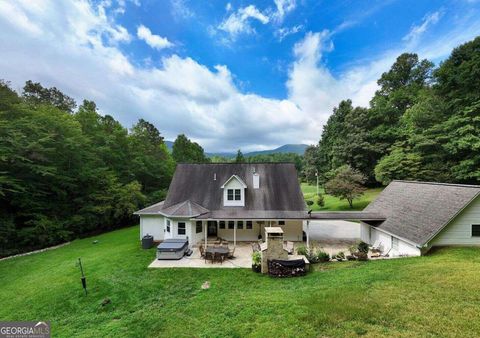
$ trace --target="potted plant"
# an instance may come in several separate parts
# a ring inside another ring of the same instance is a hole
[[[256,251],[252,253],[252,270],[255,272],[261,272],[261,253],[258,251]]]

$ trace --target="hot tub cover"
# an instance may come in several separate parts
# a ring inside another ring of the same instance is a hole
[[[184,239],[168,239],[160,243],[157,247],[157,251],[164,252],[169,252],[178,251],[184,249],[188,246],[188,240]]]

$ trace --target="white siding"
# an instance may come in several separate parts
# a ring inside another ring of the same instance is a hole
[[[361,222],[360,225],[360,239],[364,242],[372,245],[373,243],[371,240],[370,236],[371,226],[363,222]]]
[[[421,251],[416,246],[397,237],[398,239],[398,250],[392,249],[392,235],[379,230],[372,227],[371,232],[370,244],[379,244],[380,248],[383,253],[387,253],[388,251],[390,257],[407,256],[421,256]]]
[[[148,234],[153,235],[155,241],[160,241],[164,239],[164,216],[159,216],[141,215],[140,218],[140,240],[144,236]]]
[[[187,236],[190,240],[191,235],[190,224],[190,220],[186,219],[171,219],[171,237],[174,238],[187,239]],[[185,235],[179,235],[178,232],[178,223],[185,223],[186,229]]]
[[[480,197],[478,197],[468,206],[443,229],[429,244],[433,246],[462,245],[480,245],[480,237],[472,237],[471,232],[471,224],[480,224]]]
[[[282,228],[284,232],[284,240],[293,241],[302,241],[303,237],[303,221],[299,220],[286,220],[284,225],[278,225],[278,221],[276,226],[278,226]]]
[[[204,240],[205,228],[205,227],[207,223],[206,221],[199,221],[202,222],[202,231],[198,233],[196,231],[196,220],[192,220],[191,223],[190,229],[189,242],[191,245],[195,245],[201,241]]]

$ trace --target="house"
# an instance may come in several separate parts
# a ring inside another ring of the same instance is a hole
[[[192,246],[208,239],[220,237],[236,244],[237,241],[254,241],[265,237],[265,227],[277,226],[282,228],[285,240],[300,242],[303,238],[303,221],[307,216],[306,208],[294,164],[288,163],[211,163],[207,164],[178,164],[165,201],[158,203],[136,212],[140,217],[140,237],[148,234],[153,235],[156,241],[173,238],[187,239]]]
[[[380,246],[382,251],[392,256],[418,256],[437,246],[459,246],[480,245],[480,186],[469,185],[405,181],[393,181],[382,191],[378,197],[363,210],[363,214],[371,213],[383,215],[385,220],[370,220],[361,222],[361,240],[376,246]]]

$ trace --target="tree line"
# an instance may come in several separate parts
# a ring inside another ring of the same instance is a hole
[[[176,162],[208,162],[202,147],[180,134],[174,143],[172,154],[168,151],[162,136],[154,125],[141,119],[128,130],[110,115],[100,115],[94,101],[85,100],[77,107],[76,101],[55,87],[45,88],[39,83],[27,81],[21,93],[14,91],[6,81],[0,81],[0,257],[57,244],[78,237],[109,230],[130,224],[134,221],[132,213],[145,205],[162,200],[165,196],[173,174]]]
[[[429,60],[420,60],[417,54],[405,53],[399,56],[388,72],[383,73],[378,81],[379,88],[371,100],[368,108],[354,107],[351,100],[344,100],[335,108],[323,129],[319,143],[305,150],[303,174],[306,179],[311,182],[315,181],[315,172],[319,174],[322,182],[326,182],[335,175],[335,171],[344,166],[350,166],[365,176],[367,185],[387,184],[394,179],[451,182],[479,184],[480,180],[480,36],[454,49],[449,57],[437,67]]]

